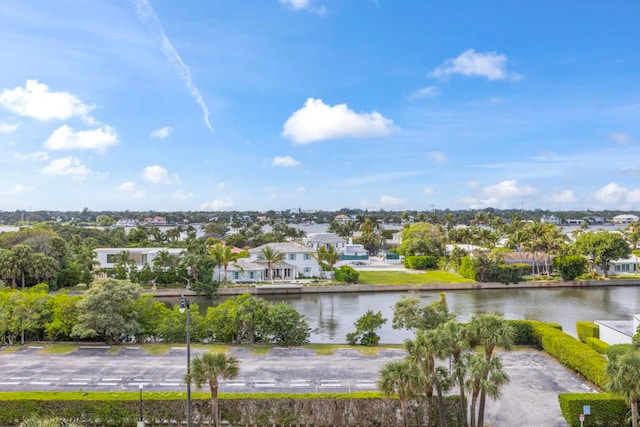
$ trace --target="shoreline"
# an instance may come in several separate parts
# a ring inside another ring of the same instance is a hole
[[[640,279],[613,279],[607,280],[554,281],[542,281],[522,282],[506,285],[502,283],[491,282],[485,283],[476,282],[468,283],[438,283],[417,285],[413,284],[405,285],[346,285],[308,286],[292,284],[280,284],[228,288],[224,287],[218,289],[218,296],[234,296],[246,293],[253,295],[292,295],[338,293],[364,293],[387,292],[436,291],[467,290],[500,289],[510,288],[515,289],[600,287],[615,286],[640,286]],[[156,289],[149,292],[154,292],[157,297],[199,296],[195,292],[185,289]]]

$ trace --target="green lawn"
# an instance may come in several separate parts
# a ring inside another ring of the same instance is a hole
[[[390,271],[359,271],[359,277],[358,284],[376,285],[379,284],[392,285],[415,284],[448,283],[469,283],[474,281],[462,277],[456,274],[437,270],[428,270],[430,271],[418,272]]]

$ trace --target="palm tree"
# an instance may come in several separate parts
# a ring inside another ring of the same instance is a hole
[[[504,319],[498,315],[485,313],[474,316],[469,323],[469,331],[472,342],[480,345],[484,348],[485,368],[482,378],[482,382],[487,382],[490,373],[489,369],[493,358],[493,352],[497,346],[501,346],[506,350],[510,350],[513,344],[514,338],[514,331],[510,324]],[[487,390],[481,388],[478,412],[478,427],[483,427],[484,419],[484,412]]]
[[[221,426],[220,414],[218,404],[218,399],[219,377],[226,379],[235,379],[239,374],[239,362],[234,356],[221,353],[216,353],[208,352],[191,360],[191,366],[190,373],[185,375],[184,379],[186,383],[194,382],[199,390],[203,384],[208,383],[211,393],[211,419],[216,427]]]
[[[32,257],[32,251],[31,247],[23,244],[19,244],[14,246],[10,249],[12,262],[15,266],[15,267],[19,272],[19,276],[21,279],[21,287],[25,289],[25,274],[30,268]]]
[[[284,260],[284,254],[276,250],[272,247],[267,245],[263,247],[259,253],[259,258],[262,260],[267,262],[267,266],[269,273],[271,282],[273,280],[273,275],[272,264],[280,262]]]
[[[32,261],[30,265],[29,274],[30,276],[35,278],[39,283],[48,281],[48,280],[56,275],[59,269],[59,265],[57,261],[53,258],[45,255],[41,253],[34,253],[32,256]]]
[[[20,272],[17,267],[13,261],[12,252],[8,249],[4,249],[0,248],[0,277],[4,280],[11,279],[12,288],[17,288],[16,279],[20,276]]]
[[[449,353],[453,359],[451,366],[451,379],[458,383],[460,404],[463,409],[463,427],[468,427],[467,412],[467,403],[465,393],[465,375],[466,371],[464,362],[462,359],[462,352],[470,347],[466,326],[454,320],[451,320],[438,326],[437,331],[440,335],[442,345],[448,348]]]
[[[220,280],[220,268],[224,268],[224,275],[226,281],[227,279],[227,270],[229,263],[237,261],[238,255],[233,253],[231,247],[218,243],[212,248],[210,252],[219,268],[219,282]]]
[[[637,407],[640,394],[640,351],[637,349],[631,349],[621,355],[612,358],[608,363],[606,367],[606,372],[609,377],[609,390],[613,393],[622,396],[626,402],[631,407],[632,423],[632,427],[638,427],[638,412]]]
[[[317,258],[320,262],[324,262],[328,266],[330,270],[333,270],[333,266],[339,261],[340,255],[334,246],[330,245],[327,247],[322,246],[318,248],[317,253]]]
[[[484,404],[481,398],[477,419],[476,416],[476,405],[478,396],[487,395],[493,399],[499,397],[501,387],[506,384],[509,380],[508,376],[503,369],[499,358],[493,358],[488,362],[482,353],[467,353],[464,358],[464,362],[466,367],[467,377],[465,385],[471,396],[470,420],[469,427],[482,427],[484,424]]]
[[[446,417],[444,404],[443,389],[436,366],[435,359],[442,359],[448,356],[448,349],[440,343],[440,338],[435,330],[418,330],[414,340],[405,340],[405,348],[407,353],[407,357],[410,362],[418,366],[425,378],[429,378],[435,388],[438,400],[438,405],[439,427],[446,427]]]
[[[379,378],[377,382],[377,387],[384,395],[389,397],[397,394],[400,402],[403,420],[403,426],[407,427],[407,412],[408,400],[422,391],[423,385],[421,374],[416,365],[407,360],[399,360],[390,362],[383,366],[379,373]]]

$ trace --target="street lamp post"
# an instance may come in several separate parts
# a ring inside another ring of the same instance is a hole
[[[139,384],[139,419],[137,425],[137,427],[144,427],[143,412],[143,402],[142,398],[143,384]]]
[[[187,427],[191,427],[191,390],[190,367],[190,300],[183,295],[182,294],[180,302],[179,311],[183,314],[186,310],[186,334],[187,356],[187,379],[188,377],[187,386]]]

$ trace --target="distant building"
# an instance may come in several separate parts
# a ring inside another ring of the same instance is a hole
[[[124,227],[134,227],[138,225],[138,221],[137,219],[129,218],[122,218],[117,221],[115,225],[117,226]]]
[[[623,215],[618,215],[614,217],[613,218],[613,224],[631,224],[636,222],[640,220],[640,218],[637,216],[629,214],[621,214]]]
[[[144,218],[143,223],[146,225],[158,226],[162,226],[167,224],[166,218],[159,216],[154,216],[156,217],[152,217]]]
[[[553,215],[548,216],[548,217],[545,215],[543,215],[541,219],[541,222],[544,223],[548,223],[556,225],[561,225],[562,222],[560,218]]]
[[[352,218],[347,215],[343,214],[339,214],[334,217],[334,219],[337,223],[342,224],[347,223],[345,222],[352,220],[350,219]]]
[[[135,263],[135,268],[138,270],[142,269],[145,265],[153,266],[153,260],[157,257],[159,252],[166,251],[171,255],[176,257],[180,257],[184,249],[174,248],[97,248],[93,251],[96,253],[96,260],[99,264],[98,268],[116,268],[115,258],[122,252],[125,251],[129,253],[129,259]]]
[[[324,247],[326,250],[330,247],[335,247],[336,251],[341,253],[344,252],[345,247],[347,243],[343,238],[333,233],[312,233],[306,237],[303,241],[306,246],[311,248],[317,251],[320,247]]]

